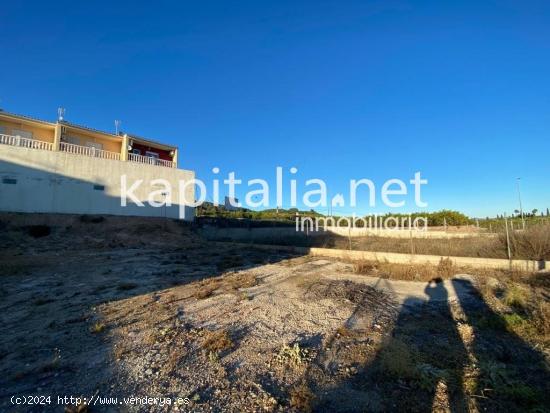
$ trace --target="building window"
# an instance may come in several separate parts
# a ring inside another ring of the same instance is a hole
[[[76,145],[80,145],[80,140],[78,137],[74,136],[65,135],[62,140],[70,144]]]
[[[94,190],[103,191],[105,190],[105,186],[103,185],[94,184],[93,188]]]
[[[93,148],[97,150],[103,150],[103,144],[94,142],[86,142],[85,146],[88,147]]]
[[[157,159],[159,158],[159,154],[155,152],[150,151],[146,151],[145,153],[147,157],[149,157]]]
[[[3,184],[7,184],[14,185],[17,183],[17,180],[13,178],[3,178],[2,181]]]
[[[33,139],[33,135],[32,132],[28,131],[21,130],[17,129],[13,129],[11,133],[15,136],[23,137],[21,138]]]
[[[141,155],[141,150],[139,149],[134,149],[136,148],[132,149],[131,153],[138,155]]]
[[[5,134],[3,135],[7,134],[7,130],[6,127],[2,126],[0,126],[0,134]]]

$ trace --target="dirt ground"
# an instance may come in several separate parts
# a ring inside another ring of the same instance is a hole
[[[548,348],[534,346],[498,324],[499,315],[478,294],[475,274],[430,282],[400,283],[356,273],[352,264],[285,253],[203,241],[189,226],[171,221],[119,217],[31,216],[8,214],[0,216],[0,368],[0,411],[244,411],[546,411],[549,406]],[[12,396],[52,396],[49,405],[12,405]],[[85,396],[92,406],[59,403],[58,396]],[[158,397],[144,405],[142,397]],[[160,405],[163,398],[170,398],[171,404]],[[142,403],[123,398],[138,397]]]

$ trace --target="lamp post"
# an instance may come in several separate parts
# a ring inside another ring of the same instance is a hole
[[[522,219],[522,225],[524,231],[525,229],[525,223],[523,211],[522,206],[521,194],[520,189],[520,179],[522,179],[518,177],[517,180],[517,187],[519,203],[521,219]]]

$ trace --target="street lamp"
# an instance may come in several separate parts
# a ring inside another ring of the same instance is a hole
[[[522,219],[522,226],[525,231],[525,223],[523,211],[522,206],[521,194],[520,189],[520,179],[522,179],[518,177],[517,180],[517,187],[519,203],[521,219]]]

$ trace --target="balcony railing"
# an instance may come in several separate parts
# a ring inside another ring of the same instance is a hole
[[[77,145],[65,142],[60,142],[60,146],[59,150],[65,152],[73,154],[112,160],[121,160],[120,153],[103,150],[85,146]],[[0,144],[15,146],[34,149],[53,151],[53,143],[17,136],[0,134]],[[173,168],[177,167],[174,162],[147,156],[130,153],[128,155],[128,161],[144,164]]]
[[[53,143],[38,140],[16,136],[0,134],[0,144],[4,144],[14,146],[29,148],[33,149],[48,150],[50,151],[53,150]]]
[[[152,157],[140,155],[139,154],[129,153],[128,156],[128,160],[134,162],[153,165],[166,167],[173,168],[175,167],[175,163],[171,161],[164,160]]]
[[[100,158],[114,160],[120,160],[120,153],[107,151],[91,147],[84,146],[61,142],[60,145],[60,150],[66,152],[73,154]]]

